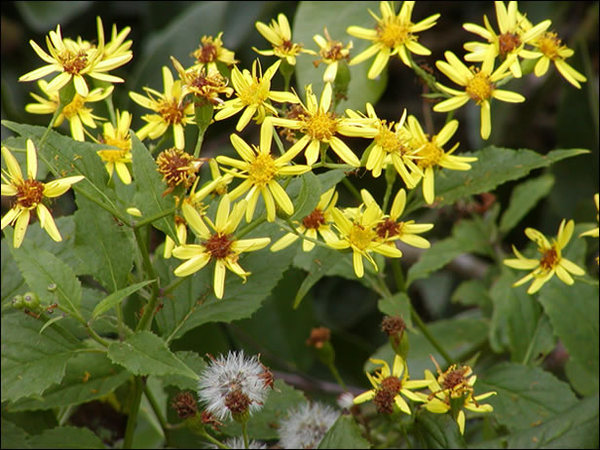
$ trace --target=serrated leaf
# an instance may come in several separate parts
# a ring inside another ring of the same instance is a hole
[[[118,366],[111,364],[104,353],[81,353],[72,357],[67,364],[66,374],[59,384],[51,387],[45,391],[42,398],[31,398],[19,400],[8,407],[8,411],[17,411],[47,409],[82,404],[102,397],[112,392],[132,375]]]
[[[479,159],[471,164],[471,169],[467,171],[442,170],[437,172],[435,180],[436,206],[453,204],[459,199],[494,190],[498,186],[508,181],[519,179],[525,176],[535,169],[548,166],[563,159],[588,153],[588,150],[579,149],[559,150],[550,151],[546,156],[530,150],[522,149],[516,150],[491,146],[478,151],[461,153],[461,156],[474,156]],[[405,214],[425,205],[423,198],[419,197],[406,206]]]
[[[179,351],[174,353],[179,359],[197,374],[199,374],[205,369],[207,365],[203,358],[195,352],[187,351]],[[183,390],[189,390],[196,392],[198,388],[198,382],[186,376],[176,375],[170,375],[162,377],[164,386],[176,386]]]
[[[537,367],[530,367],[512,363],[501,363],[492,367],[478,377],[475,388],[478,393],[494,391],[498,393],[485,401],[494,407],[494,416],[498,422],[512,431],[528,429],[566,410],[576,404],[577,400],[569,385],[559,380],[551,374]]]
[[[599,292],[598,285],[588,284],[576,281],[574,285],[570,286],[566,285],[557,279],[553,279],[540,291],[539,300],[549,318],[556,336],[562,341],[570,356],[566,369],[567,374],[575,389],[582,395],[592,395],[598,392],[599,364],[599,326],[598,322],[599,308],[598,304]]]
[[[289,187],[286,190],[290,197],[294,198],[294,213],[291,217],[292,220],[300,220],[312,212],[316,206],[323,191],[317,176],[311,172],[307,172],[291,182]]]
[[[319,48],[312,39],[315,34],[322,34],[325,26],[333,39],[342,41],[345,46],[351,39],[353,43],[352,54],[356,55],[369,46],[371,42],[361,39],[351,38],[346,32],[348,25],[356,25],[370,27],[372,23],[372,19],[368,12],[369,4],[362,2],[347,2],[342,9],[338,2],[326,1],[304,1],[299,4],[294,18],[292,35],[295,42],[301,42],[308,48]],[[346,99],[341,99],[337,111],[343,111],[348,108],[364,111],[366,102],[374,104],[384,92],[387,82],[387,69],[375,80],[367,79],[367,73],[373,60],[368,61],[349,67],[350,77]],[[306,55],[298,55],[296,66],[296,77],[300,95],[304,96],[304,86],[311,83],[314,91],[319,97],[324,85],[323,79],[324,65],[315,68],[313,61],[319,58]]]
[[[67,363],[74,355],[79,346],[75,338],[69,339],[53,327],[40,334],[39,331],[44,323],[20,312],[9,314],[4,314],[2,318],[2,362],[1,367],[2,401],[15,401],[26,396],[40,395],[52,385],[61,382],[64,376]]]
[[[499,229],[502,233],[506,233],[519,223],[520,220],[542,199],[550,192],[554,184],[554,177],[550,174],[546,174],[534,179],[528,180],[516,186],[511,194],[510,202],[508,208],[504,211],[499,225]]]
[[[149,280],[143,282],[137,283],[124,288],[117,291],[104,298],[101,302],[97,304],[92,313],[92,319],[94,319],[112,308],[118,304],[124,299],[138,290],[147,285],[156,281],[157,280]]]
[[[108,348],[108,357],[115,363],[123,366],[135,375],[154,375],[158,376],[171,375],[182,375],[197,380],[199,376],[172,353],[168,348],[165,342],[159,337],[148,331],[142,331],[132,335],[122,342],[113,342]]]
[[[40,434],[31,436],[29,442],[31,448],[38,449],[63,448],[66,449],[104,449],[105,446],[101,439],[89,429],[69,426],[64,426],[45,431]]]
[[[317,448],[322,449],[340,449],[344,448],[349,449],[366,449],[371,448],[370,443],[362,437],[361,431],[354,419],[351,415],[341,415],[325,435]]]
[[[29,435],[22,429],[13,423],[1,417],[1,428],[2,432],[0,434],[0,447],[3,449],[16,449],[29,448]]]
[[[421,442],[422,448],[437,449],[465,448],[466,444],[464,438],[460,433],[457,423],[451,418],[449,414],[435,414],[423,411],[416,415],[416,424],[415,431]]]
[[[384,315],[402,317],[408,328],[412,326],[410,299],[404,292],[399,292],[390,297],[385,297],[378,301],[378,308]]]

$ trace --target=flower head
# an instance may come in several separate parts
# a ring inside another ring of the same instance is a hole
[[[18,81],[33,81],[55,72],[60,73],[50,81],[47,87],[48,92],[58,91],[72,80],[76,91],[80,96],[85,97],[89,94],[89,88],[84,76],[88,76],[95,79],[112,83],[125,81],[123,79],[106,73],[131,61],[133,55],[129,49],[130,43],[122,43],[129,30],[128,28],[118,35],[113,27],[113,37],[115,41],[105,45],[103,27],[101,19],[97,17],[98,39],[97,46],[79,38],[75,41],[71,39],[62,37],[60,25],[46,37],[46,42],[50,55],[31,39],[30,43],[36,53],[48,64],[26,74],[20,77]]]
[[[49,235],[52,239],[58,242],[62,240],[53,218],[47,207],[42,203],[45,198],[53,198],[64,194],[73,184],[83,180],[84,176],[73,176],[54,180],[48,183],[43,183],[35,179],[37,174],[37,158],[35,146],[29,138],[27,144],[27,179],[23,178],[22,172],[16,159],[6,147],[1,147],[1,153],[4,158],[7,169],[2,171],[1,180],[2,178],[1,192],[2,196],[16,197],[10,210],[1,219],[1,230],[10,225],[14,225],[14,233],[13,244],[15,248],[19,248],[25,236],[31,215],[31,211],[35,210],[41,226]]]
[[[597,227],[580,234],[579,237],[587,236],[599,238],[599,227]],[[599,195],[597,192],[594,196],[594,201],[596,206],[597,214],[597,223],[599,219]]]
[[[329,82],[333,83],[335,81],[340,61],[347,60],[349,59],[350,50],[353,46],[352,41],[350,41],[345,47],[341,41],[333,40],[330,36],[326,27],[324,27],[324,37],[318,34],[314,35],[313,39],[319,47],[319,53],[320,59],[313,62],[316,68],[321,62],[327,65],[323,78],[324,82]]]
[[[235,199],[247,192],[246,197],[248,204],[246,212],[246,221],[250,222],[253,216],[258,197],[262,195],[267,211],[267,221],[274,222],[276,215],[276,204],[280,207],[286,215],[291,215],[294,211],[294,205],[282,186],[278,183],[277,178],[303,174],[311,170],[310,166],[302,165],[290,165],[291,160],[298,154],[299,150],[289,150],[276,159],[271,153],[271,148],[273,132],[273,128],[269,118],[261,125],[260,143],[259,147],[249,145],[239,136],[232,134],[230,138],[232,144],[242,159],[242,161],[225,156],[216,157],[218,163],[229,166],[239,170],[231,173],[235,177],[244,178],[244,181],[229,193],[231,200]]]
[[[194,124],[194,108],[193,103],[184,101],[184,94],[180,80],[174,81],[171,71],[165,66],[162,69],[164,88],[164,92],[162,93],[147,87],[143,87],[149,97],[145,97],[135,92],[130,92],[129,95],[133,101],[142,106],[155,112],[154,114],[146,114],[141,118],[148,123],[139,130],[136,134],[140,140],[147,138],[155,139],[161,136],[171,127],[173,128],[174,142],[176,148],[183,149],[185,145],[184,128],[187,124]]]
[[[504,260],[504,264],[512,268],[523,270],[534,270],[513,284],[513,286],[519,286],[533,279],[533,281],[527,291],[528,295],[536,292],[548,281],[556,274],[560,280],[568,285],[572,285],[574,281],[570,274],[581,276],[585,274],[584,270],[574,263],[562,256],[562,250],[565,248],[572,236],[574,225],[573,219],[567,222],[563,219],[560,224],[556,238],[551,242],[540,232],[532,228],[526,228],[525,233],[528,238],[537,244],[539,253],[541,253],[541,259],[531,259],[524,257],[513,245],[513,250],[517,258]]]
[[[359,126],[369,119],[354,119],[339,117],[330,110],[332,105],[332,88],[331,83],[326,83],[318,103],[316,97],[312,91],[312,85],[306,86],[306,105],[304,105],[296,95],[296,101],[302,105],[303,111],[297,115],[297,119],[273,117],[272,121],[273,125],[300,131],[303,135],[289,150],[296,153],[304,149],[308,166],[315,164],[319,156],[321,143],[328,144],[339,157],[346,163],[355,167],[360,167],[360,161],[352,151],[337,135],[360,137],[373,137],[375,132],[371,129]]]
[[[130,129],[132,117],[128,111],[124,111],[120,114],[117,110],[117,124],[116,128],[109,122],[105,123],[101,139],[103,143],[116,147],[118,149],[103,149],[96,152],[106,164],[106,168],[111,178],[115,169],[119,177],[124,184],[131,184],[131,176],[128,168],[126,164],[132,162]]]
[[[404,397],[414,401],[422,402],[424,400],[411,391],[425,387],[430,384],[430,380],[409,380],[408,369],[405,360],[396,353],[394,360],[393,367],[391,371],[387,362],[377,359],[369,359],[373,363],[382,366],[372,375],[368,372],[365,374],[374,388],[359,395],[354,398],[354,404],[359,404],[368,401],[373,400],[378,412],[389,414],[394,411],[394,404],[398,407],[400,411],[410,415],[411,411],[409,406]]]
[[[292,43],[291,29],[286,16],[281,12],[276,19],[272,20],[270,25],[257,21],[255,25],[260,34],[272,44],[273,50],[258,50],[253,47],[256,52],[262,55],[269,56],[275,56],[285,61],[293,67],[296,63],[296,56],[301,53],[316,54],[311,50],[303,49],[302,44]]]
[[[237,352],[230,351],[226,356],[221,355],[217,358],[211,357],[211,361],[201,374],[198,389],[199,400],[205,405],[206,411],[216,416],[219,420],[253,413],[261,409],[267,396],[269,385],[265,383],[265,374],[270,374],[267,368],[261,364],[257,356],[247,357],[243,351]]]
[[[347,28],[347,34],[373,42],[370,46],[351,60],[349,64],[353,65],[364,61],[375,55],[376,56],[368,72],[368,79],[375,79],[385,68],[391,56],[398,55],[404,64],[410,67],[409,53],[420,55],[428,55],[432,54],[427,48],[418,43],[418,37],[416,33],[426,30],[434,26],[440,14],[435,14],[417,23],[413,23],[411,17],[415,1],[404,1],[398,15],[394,10],[393,3],[382,0],[380,4],[381,18],[369,10],[369,12],[377,22],[374,30],[357,26],[351,26]]]
[[[271,115],[277,115],[277,110],[267,101],[270,100],[277,102],[289,102],[293,103],[297,101],[295,96],[288,92],[270,90],[271,81],[281,63],[281,59],[268,68],[263,75],[258,60],[255,60],[252,66],[252,73],[245,68],[241,73],[237,66],[232,69],[231,76],[232,82],[237,98],[225,101],[215,115],[215,120],[222,120],[232,116],[243,110],[244,110],[236,126],[238,132],[243,130],[253,117],[259,124],[263,122],[266,116]]]
[[[223,32],[220,32],[216,37],[208,36],[202,36],[200,46],[190,55],[196,59],[195,67],[199,68],[204,67],[208,69],[217,69],[217,63],[220,62],[228,66],[232,66],[238,62],[235,58],[234,52],[225,48],[222,39]]]
[[[233,89],[227,86],[227,80],[222,76],[218,70],[211,66],[193,67],[186,70],[176,58],[171,57],[172,62],[179,75],[183,85],[183,97],[190,93],[197,98],[201,98],[214,105],[219,105],[223,103],[223,100],[219,98],[219,94],[225,94],[228,98],[232,95]]]
[[[201,240],[201,244],[183,244],[173,249],[172,253],[176,258],[188,260],[175,269],[174,274],[179,277],[185,277],[203,268],[211,261],[215,261],[214,280],[214,290],[216,298],[223,299],[226,269],[233,272],[245,281],[250,272],[246,272],[238,263],[239,255],[243,252],[255,251],[265,247],[269,244],[271,238],[236,239],[234,233],[242,218],[246,207],[246,201],[239,201],[230,212],[230,199],[228,195],[224,195],[219,203],[214,224],[209,218],[205,219],[213,230],[212,233],[202,220],[188,220],[189,225]]]
[[[190,187],[196,179],[196,174],[202,163],[188,153],[181,149],[177,148],[171,148],[165,150],[158,155],[156,159],[157,169],[171,190],[180,185],[186,189]]]
[[[319,402],[314,402],[310,403],[306,403],[288,410],[286,418],[280,422],[278,432],[280,439],[279,445],[285,449],[311,449],[318,448],[319,444],[327,432],[333,425],[339,416],[339,413],[329,406]]]

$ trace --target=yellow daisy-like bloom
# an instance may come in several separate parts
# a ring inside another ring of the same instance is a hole
[[[437,166],[453,170],[470,170],[471,166],[469,163],[477,160],[476,157],[457,156],[452,154],[458,147],[460,143],[456,143],[447,153],[442,147],[452,138],[458,128],[459,124],[457,120],[452,120],[445,124],[438,134],[431,137],[423,132],[422,127],[414,116],[409,116],[407,122],[411,137],[411,146],[419,151],[415,154],[418,156],[417,163],[423,174],[423,181],[422,188],[423,196],[427,204],[433,204],[435,197],[435,190],[434,185],[435,179],[434,170]]]
[[[296,94],[296,102],[301,104],[303,112],[297,114],[298,119],[272,117],[272,123],[277,126],[299,131],[304,134],[290,149],[290,151],[299,152],[305,149],[305,153],[307,164],[312,166],[318,160],[321,143],[330,145],[333,150],[345,163],[355,167],[360,167],[360,161],[352,151],[337,135],[372,138],[377,133],[374,129],[361,126],[370,123],[371,119],[355,119],[338,117],[330,110],[332,103],[332,88],[331,83],[326,83],[318,104],[316,97],[312,91],[312,85],[306,86],[306,105],[303,104]]]
[[[285,61],[293,67],[296,63],[296,56],[301,53],[311,54],[314,55],[315,51],[304,49],[301,44],[292,43],[291,31],[289,23],[286,16],[281,12],[276,19],[272,20],[270,25],[257,21],[255,25],[260,34],[272,44],[273,50],[259,50],[253,47],[253,50],[262,55],[269,56],[275,56]]]
[[[411,400],[418,402],[423,402],[424,400],[413,392],[413,390],[423,388],[430,385],[430,380],[409,380],[408,368],[406,363],[401,356],[396,354],[391,372],[386,361],[375,359],[370,359],[371,362],[382,366],[372,375],[367,372],[366,374],[373,388],[357,396],[353,400],[353,404],[358,404],[373,400],[378,412],[381,413],[391,414],[394,409],[394,404],[401,411],[408,415],[412,414],[410,408],[403,396]]]
[[[78,93],[75,94],[71,102],[64,107],[55,120],[54,126],[57,127],[61,125],[65,119],[69,121],[70,129],[73,139],[80,141],[85,141],[85,135],[84,125],[91,128],[96,128],[96,121],[105,120],[104,118],[94,115],[92,109],[86,106],[86,104],[100,101],[112,94],[115,86],[110,86],[106,88],[96,88],[88,92],[87,96],[82,96]],[[34,93],[29,93],[39,103],[31,103],[26,105],[25,110],[30,113],[35,114],[54,114],[59,106],[59,92],[48,90],[48,83],[44,80],[39,80],[38,85],[40,89],[47,97],[46,99]]]
[[[349,59],[350,50],[354,46],[351,40],[345,47],[341,41],[333,40],[330,36],[326,27],[324,27],[324,37],[318,34],[314,35],[313,39],[319,47],[319,54],[322,58],[314,61],[313,64],[317,67],[321,62],[327,65],[326,69],[323,76],[323,81],[333,83],[336,77],[340,61]]]
[[[533,271],[513,284],[514,288],[534,279],[527,291],[528,294],[534,294],[548,281],[556,274],[560,280],[568,285],[572,285],[574,281],[570,274],[581,276],[585,274],[584,270],[574,263],[562,256],[562,251],[571,239],[574,227],[574,220],[566,222],[564,218],[560,224],[556,239],[552,239],[552,243],[540,232],[532,228],[526,228],[525,233],[528,238],[537,244],[538,250],[542,255],[540,259],[530,259],[525,257],[513,246],[513,250],[517,258],[504,260],[504,264],[512,268],[523,270],[529,270],[533,269]]]
[[[353,254],[353,265],[356,276],[361,279],[364,274],[363,257],[371,263],[376,271],[378,270],[377,264],[369,253],[376,252],[388,257],[394,257],[398,258],[402,256],[402,252],[395,247],[386,244],[382,242],[377,233],[377,228],[382,220],[381,211],[377,205],[371,203],[363,210],[364,204],[359,206],[356,210],[348,213],[352,218],[349,218],[341,211],[337,208],[333,208],[331,212],[334,221],[334,225],[340,234],[340,240],[327,242],[327,245],[337,250],[343,250],[351,247]]]
[[[428,396],[419,392],[417,395],[421,400],[426,402],[424,406],[429,412],[442,414],[453,410],[453,404],[459,410],[456,419],[461,434],[464,434],[466,418],[463,408],[475,412],[484,413],[493,411],[493,407],[488,404],[482,405],[478,402],[497,394],[497,392],[491,391],[474,397],[474,387],[477,377],[469,366],[459,366],[455,364],[451,365],[445,372],[441,371],[436,361],[434,360],[438,373],[437,379],[429,370],[425,370],[425,378],[429,383],[429,388],[432,393]],[[458,399],[462,399],[462,405],[456,403]]]
[[[270,100],[283,103],[288,102],[293,103],[297,101],[295,96],[288,92],[270,90],[271,81],[282,61],[279,60],[267,69],[263,76],[259,61],[255,60],[252,67],[252,74],[246,68],[241,73],[237,67],[232,68],[231,77],[232,82],[237,98],[225,101],[215,116],[216,121],[225,119],[234,115],[243,110],[244,110],[236,126],[236,130],[239,132],[243,130],[253,117],[258,124],[262,123],[267,115],[277,115],[277,110],[267,101]]]
[[[589,236],[598,238],[599,236],[599,227],[597,227],[580,234],[579,237]],[[597,221],[599,221],[599,195],[597,192],[594,196],[594,200],[597,211]]]
[[[208,69],[217,69],[217,63],[220,62],[229,67],[234,65],[239,62],[235,58],[234,52],[224,47],[222,39],[223,32],[220,32],[215,38],[206,35],[201,38],[201,42],[198,48],[190,55],[196,59],[194,67],[197,68],[205,67]]]
[[[110,177],[111,177],[115,169],[119,177],[124,184],[130,184],[132,180],[127,164],[132,162],[131,147],[132,145],[130,131],[132,116],[127,110],[121,113],[117,112],[117,124],[116,128],[109,122],[105,123],[102,137],[102,141],[107,144],[118,148],[116,149],[104,149],[96,152],[105,164]]]
[[[490,106],[492,97],[505,102],[518,103],[525,101],[525,97],[517,93],[496,88],[495,83],[501,80],[510,74],[507,70],[513,62],[513,57],[507,58],[497,69],[493,70],[494,59],[488,59],[483,62],[481,68],[467,68],[452,52],[448,51],[444,53],[447,61],[436,61],[436,67],[458,85],[465,87],[464,91],[455,90],[436,83],[437,87],[452,97],[435,105],[433,110],[439,112],[448,112],[459,108],[471,100],[481,107],[480,117],[482,122],[480,131],[482,139],[488,139],[491,132],[491,117]]]
[[[44,77],[54,72],[60,73],[50,81],[47,87],[47,91],[58,91],[72,80],[76,91],[80,96],[85,97],[90,93],[84,75],[103,81],[112,83],[123,82],[123,79],[106,73],[131,61],[133,55],[122,41],[127,33],[114,36],[119,39],[110,45],[108,54],[106,51],[102,21],[98,16],[97,20],[98,34],[98,42],[97,46],[79,38],[75,41],[62,37],[60,25],[57,25],[56,31],[50,31],[46,39],[49,54],[31,39],[30,43],[34,50],[48,65],[43,66],[20,77],[18,81],[33,81]]]
[[[406,203],[406,190],[400,189],[393,200],[389,216],[385,216],[370,193],[366,189],[361,189],[361,196],[365,205],[373,204],[379,209],[378,213],[383,219],[377,226],[375,230],[379,239],[395,248],[394,240],[400,240],[409,245],[416,247],[425,249],[430,247],[430,243],[424,238],[417,235],[433,229],[433,224],[416,224],[414,220],[402,221],[398,220],[404,211]]]
[[[172,63],[177,71],[183,84],[183,96],[191,94],[198,98],[201,98],[216,106],[224,102],[219,97],[220,94],[225,94],[228,98],[234,93],[233,89],[227,86],[227,80],[221,75],[219,71],[211,66],[204,66],[200,68],[196,68],[192,67],[186,70],[177,59],[171,56]]]
[[[214,224],[206,218],[214,232],[210,231],[203,222],[189,223],[192,228],[202,240],[200,244],[184,244],[173,249],[172,253],[176,258],[188,260],[175,269],[174,274],[180,277],[184,277],[192,274],[206,266],[211,260],[215,260],[214,283],[214,295],[219,299],[223,299],[226,268],[240,276],[245,282],[250,272],[245,271],[238,263],[240,253],[262,249],[270,243],[270,238],[236,239],[233,234],[242,219],[247,206],[244,200],[237,203],[230,213],[230,199],[228,195],[224,195],[219,203]]]
[[[162,68],[164,88],[164,93],[161,93],[151,88],[143,87],[149,97],[146,97],[134,92],[129,93],[130,98],[137,103],[145,108],[155,111],[157,114],[148,114],[141,117],[148,123],[139,130],[136,134],[140,140],[147,138],[155,139],[161,136],[172,126],[174,138],[174,143],[176,148],[183,149],[185,145],[184,127],[189,124],[194,124],[194,108],[193,103],[184,101],[184,94],[180,80],[174,81],[171,71],[165,66]]]
[[[352,59],[349,64],[354,65],[362,62],[376,55],[374,60],[368,72],[368,79],[375,79],[385,68],[391,56],[398,55],[405,65],[410,67],[411,63],[408,52],[425,56],[431,54],[430,50],[418,43],[418,37],[416,33],[426,30],[434,26],[441,14],[435,14],[415,24],[410,20],[415,1],[404,1],[399,12],[396,16],[392,3],[383,0],[380,4],[381,18],[369,10],[369,12],[377,22],[374,30],[357,26],[351,26],[347,28],[347,33],[358,38],[373,41],[372,45]]]
[[[530,58],[534,55],[524,47],[532,44],[551,24],[551,20],[545,20],[536,25],[524,29],[522,25],[525,18],[518,10],[516,1],[510,1],[506,7],[503,1],[495,1],[495,7],[498,26],[500,33],[496,34],[489,22],[488,18],[484,16],[485,27],[470,23],[464,24],[463,28],[484,38],[489,43],[471,42],[464,44],[464,48],[469,52],[464,59],[471,62],[486,61],[493,65],[493,60],[498,56],[502,62],[508,58],[512,59],[509,69],[515,78],[520,78],[522,74],[519,57]]]
[[[295,228],[296,233],[290,232],[285,235],[273,244],[270,248],[271,252],[275,252],[286,248],[298,239],[302,235],[314,240],[316,240],[319,233],[325,242],[332,242],[338,240],[337,236],[332,230],[330,225],[333,220],[331,212],[337,201],[338,195],[335,191],[335,186],[321,195],[318,203],[314,210],[308,215],[304,217],[298,227]],[[302,246],[303,251],[308,252],[314,248],[315,243],[307,239],[303,239]]]
[[[273,127],[268,118],[261,126],[260,143],[259,147],[249,145],[241,138],[233,133],[230,137],[231,143],[241,157],[242,161],[225,156],[216,157],[218,163],[229,166],[239,170],[239,172],[230,172],[234,177],[244,178],[243,182],[228,194],[233,201],[247,192],[245,197],[248,202],[246,212],[246,221],[251,222],[258,198],[262,194],[266,208],[268,222],[274,222],[276,215],[276,204],[280,207],[286,215],[292,215],[294,211],[294,205],[282,186],[277,182],[276,178],[282,176],[286,177],[303,174],[311,170],[311,166],[303,165],[290,165],[291,160],[300,152],[291,149],[276,159],[271,153],[271,148],[273,133]]]
[[[54,180],[48,183],[43,183],[35,179],[37,174],[37,156],[35,146],[29,138],[26,145],[27,149],[27,179],[24,179],[17,160],[5,146],[0,149],[4,158],[7,169],[2,171],[1,196],[16,197],[12,207],[1,219],[1,230],[10,225],[14,225],[14,233],[13,244],[15,248],[19,247],[24,239],[31,215],[31,211],[35,210],[41,226],[53,240],[58,242],[62,240],[53,218],[49,210],[42,202],[46,198],[53,198],[64,194],[73,184],[83,180],[84,176],[73,176]]]

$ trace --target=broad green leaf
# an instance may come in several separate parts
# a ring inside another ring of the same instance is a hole
[[[76,200],[78,210],[74,213],[76,229],[76,243],[79,256],[88,264],[91,275],[109,292],[114,292],[126,286],[129,273],[133,264],[134,250],[130,229],[117,223],[113,216],[77,193]]]
[[[304,47],[318,50],[318,45],[312,40],[315,34],[324,35],[324,27],[326,27],[332,39],[341,41],[344,46],[350,41],[354,42],[350,55],[355,56],[370,45],[370,41],[354,38],[346,33],[347,26],[354,25],[372,27],[374,21],[368,12],[369,4],[365,2],[348,2],[341,8],[339,2],[327,1],[304,1],[299,4],[294,18],[292,35],[294,42],[303,43]],[[337,110],[342,111],[348,108],[364,111],[366,102],[375,104],[384,91],[387,83],[387,69],[375,80],[369,80],[366,75],[373,60],[372,58],[362,63],[349,67],[350,77],[348,88],[347,98],[340,101]],[[314,93],[319,97],[324,86],[323,75],[326,65],[321,65],[316,69],[312,61],[320,58],[318,56],[298,55],[296,66],[296,77],[299,94],[304,100],[304,87],[308,84],[312,84]]]
[[[49,305],[57,302],[60,308],[75,315],[80,315],[79,310],[82,296],[81,285],[70,266],[46,251],[35,247],[34,244],[25,240],[21,247],[10,249],[28,285],[38,296],[42,304]],[[12,229],[7,235],[12,239]]]
[[[178,358],[198,375],[205,369],[207,365],[203,358],[195,352],[187,351],[179,351],[175,353],[176,357]],[[198,388],[198,382],[186,376],[178,375],[169,375],[162,377],[164,386],[176,386],[183,390],[189,390],[196,392]]]
[[[16,312],[11,314],[4,313],[2,319],[2,362],[1,367],[2,401],[15,401],[21,398],[36,395],[40,395],[51,386],[62,381],[64,377],[67,363],[74,355],[79,346],[78,340],[54,327],[47,329],[42,335],[38,332],[44,323],[21,312]]]
[[[597,395],[580,401],[570,408],[542,423],[525,430],[513,433],[507,436],[490,441],[478,442],[476,448],[496,448],[500,449],[511,448],[538,448],[549,449],[554,448],[558,449],[571,448],[591,449],[599,447],[599,432],[598,423],[599,419],[598,408],[599,399]]]
[[[46,430],[40,434],[31,436],[29,441],[31,448],[38,449],[62,448],[69,449],[82,449],[86,448],[99,449],[105,449],[106,447],[100,438],[89,429],[69,426],[61,426],[50,430]]]
[[[490,368],[478,377],[475,387],[477,394],[495,390],[497,394],[484,401],[494,407],[494,416],[498,422],[512,431],[528,429],[561,413],[576,404],[577,400],[569,385],[559,380],[553,375],[537,367],[529,367],[512,363],[500,363]]]
[[[554,184],[554,177],[550,174],[546,174],[534,179],[528,180],[515,187],[511,195],[509,206],[504,212],[500,220],[499,228],[502,233],[506,233],[519,223],[520,220],[542,199],[550,192]]]
[[[124,342],[114,342],[108,348],[108,357],[115,363],[123,366],[135,375],[155,375],[159,376],[168,375],[183,375],[195,380],[198,380],[198,375],[186,365],[173,353],[168,348],[165,342],[159,337],[148,331],[141,331],[129,337]]]
[[[483,281],[478,279],[463,281],[453,293],[451,298],[452,302],[461,304],[467,306],[479,306],[483,308],[489,307],[491,303],[491,299],[489,298],[488,289]]]
[[[81,15],[94,3],[90,1],[57,1],[52,3],[40,2],[24,2],[15,5],[23,17],[26,23],[39,33],[45,33],[56,28],[56,24],[60,24],[64,26],[72,19]],[[96,27],[88,29],[91,35],[81,36],[85,39],[92,40],[96,35]],[[105,28],[111,25],[104,23],[105,33],[109,33],[108,29]]]
[[[22,429],[13,423],[1,417],[1,428],[2,432],[0,434],[0,447],[4,449],[14,449],[29,448],[29,435]]]
[[[137,192],[135,198],[135,203],[138,208],[142,212],[144,217],[150,217],[173,208],[176,204],[172,194],[163,195],[167,187],[157,169],[156,162],[146,147],[139,140],[134,134],[132,140],[133,175],[136,181]],[[152,223],[155,227],[169,235],[177,242],[174,221],[171,214]]]
[[[404,292],[399,292],[391,297],[385,297],[378,301],[378,309],[384,314],[390,316],[397,316],[402,318],[407,326],[408,327],[412,326],[410,299]]]
[[[453,204],[458,200],[469,196],[492,191],[498,186],[508,181],[519,179],[525,176],[535,169],[548,166],[563,159],[585,154],[589,151],[581,149],[555,150],[543,155],[530,150],[522,149],[516,150],[491,146],[476,152],[469,152],[461,153],[462,156],[475,156],[479,159],[472,164],[470,171],[455,171],[443,169],[436,173],[435,184],[436,202],[437,206]],[[424,206],[424,200],[420,197],[409,204],[406,209],[406,214],[419,207]]]
[[[2,239],[1,244],[1,262],[0,269],[2,290],[1,291],[1,295],[2,303],[7,300],[20,293],[23,293],[26,289],[23,277],[9,249],[9,245],[7,239]]]
[[[311,172],[307,172],[291,182],[290,185],[286,191],[291,197],[295,197],[294,206],[294,213],[291,217],[292,220],[301,220],[313,211],[316,206],[323,191],[317,176]]]
[[[366,449],[371,448],[370,443],[362,437],[361,431],[354,418],[350,415],[341,415],[325,435],[318,446],[319,449],[340,449],[344,448],[349,449]]]
[[[269,440],[278,438],[277,427],[278,422],[286,417],[288,410],[306,401],[302,392],[293,388],[281,380],[277,379],[274,383],[274,388],[270,389],[263,408],[251,416],[248,422],[248,433],[250,438],[255,439]],[[241,426],[234,421],[229,421],[222,429],[223,432],[232,436],[241,436]]]
[[[104,353],[80,353],[71,358],[67,364],[66,373],[60,384],[51,387],[45,391],[42,398],[26,398],[18,401],[8,407],[9,411],[16,411],[46,409],[82,404],[109,394],[126,381],[132,375],[120,367],[112,364],[110,362]]]
[[[422,411],[416,414],[415,432],[420,442],[421,448],[436,449],[465,448],[466,444],[464,438],[460,433],[457,423],[452,418],[449,414],[436,414]]]
[[[599,308],[598,304],[599,292],[598,285],[588,284],[576,281],[572,286],[568,286],[557,279],[550,282],[540,290],[539,300],[549,318],[555,333],[567,349],[570,357],[566,366],[566,373],[577,392],[583,395],[592,395],[598,392],[599,362],[599,329],[598,320]]]
[[[124,288],[117,291],[104,298],[101,302],[97,304],[92,313],[92,319],[94,319],[112,308],[121,302],[121,301],[140,289],[145,286],[156,281],[154,280],[149,280],[143,282],[137,283]]]

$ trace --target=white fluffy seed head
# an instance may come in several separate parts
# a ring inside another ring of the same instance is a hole
[[[233,449],[244,449],[246,448],[242,437],[232,437],[227,439],[223,442],[228,448]],[[250,440],[249,442],[248,449],[266,449],[267,447],[265,443],[258,441]],[[214,449],[218,449],[217,445],[213,444],[209,444],[208,448]]]
[[[288,412],[287,418],[281,422],[278,431],[280,439],[279,445],[285,449],[312,449],[317,447],[326,433],[332,426],[339,416],[339,413],[329,406],[317,402],[301,404],[301,406],[292,408]]]
[[[198,399],[203,403],[206,410],[214,415],[220,420],[229,419],[232,415],[225,402],[227,396],[233,392],[242,392],[250,401],[248,413],[252,414],[261,409],[268,393],[268,387],[265,383],[265,374],[266,368],[261,364],[256,356],[246,357],[242,351],[241,352],[229,352],[226,357],[221,354],[217,359],[213,359],[201,374],[198,386]]]

